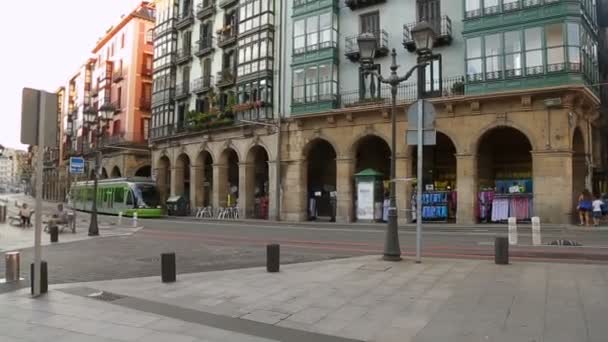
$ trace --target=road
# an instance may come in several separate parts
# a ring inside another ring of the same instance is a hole
[[[384,239],[384,225],[374,225],[311,223],[300,224],[257,221],[256,222],[206,221],[187,219],[168,218],[155,220],[140,220],[145,228],[130,236],[104,237],[43,247],[43,256],[49,265],[49,283],[79,282],[158,275],[160,266],[160,253],[173,252],[177,253],[178,273],[185,273],[259,266],[265,265],[265,245],[269,243],[281,243],[281,263],[293,263],[365,255],[381,255]],[[493,259],[493,243],[495,236],[504,235],[507,229],[503,226],[486,227],[434,226],[425,229],[423,244],[423,257],[459,257]],[[529,228],[520,234],[519,243],[525,246],[512,248],[513,260],[577,259],[573,262],[590,262],[585,259],[596,259],[592,262],[607,262],[608,254],[608,231],[574,231],[551,227],[543,232],[543,241],[557,239],[574,239],[589,247],[582,248],[572,247],[525,247],[531,244]],[[410,258],[415,250],[415,232],[411,226],[400,230],[401,247],[405,257]],[[27,271],[33,256],[33,249],[22,249],[22,270]],[[0,264],[2,275],[4,265]]]

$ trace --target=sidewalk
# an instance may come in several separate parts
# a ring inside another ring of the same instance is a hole
[[[0,296],[0,306],[7,309],[0,311],[0,339],[38,337],[46,340],[55,335],[62,341],[248,341],[312,341],[453,342],[605,341],[608,331],[605,321],[608,316],[608,266],[571,264],[515,262],[508,266],[498,266],[489,261],[444,259],[425,259],[421,265],[408,260],[398,263],[383,262],[376,256],[363,257],[282,266],[281,273],[269,274],[262,268],[257,268],[179,275],[177,283],[163,285],[157,277],[52,286],[49,295],[39,300],[29,299],[28,289]]]

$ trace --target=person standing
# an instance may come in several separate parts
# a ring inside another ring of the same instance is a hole
[[[594,226],[598,227],[602,217],[602,208],[604,203],[603,202],[600,198],[599,196],[596,196],[594,201],[592,203],[592,207],[593,213],[592,211]]]
[[[582,227],[583,225],[590,226],[590,219],[592,208],[592,198],[590,192],[586,189],[581,192],[578,198],[578,202],[577,209],[579,214],[580,224]]]

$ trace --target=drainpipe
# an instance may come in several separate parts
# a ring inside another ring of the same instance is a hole
[[[282,96],[278,96],[278,110],[276,123],[277,135],[276,144],[277,142],[275,164],[276,181],[275,188],[275,211],[274,220],[279,221],[281,220],[281,205],[282,201],[281,196],[281,188],[282,184],[281,179],[281,156],[282,128],[281,130],[282,122],[282,113],[284,112]],[[279,12],[281,36],[279,42],[279,55],[281,56],[280,69],[278,74],[279,82],[281,86],[281,94],[285,94],[285,86],[282,81],[285,70],[284,68],[286,59],[284,45],[285,47],[284,38],[285,40],[284,27],[284,15],[287,11],[283,8],[288,5],[286,0],[281,0],[280,5]]]

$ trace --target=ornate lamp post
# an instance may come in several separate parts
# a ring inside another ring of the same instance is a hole
[[[97,196],[98,186],[99,170],[101,162],[101,154],[100,147],[98,143],[100,138],[104,136],[107,129],[107,125],[112,119],[114,112],[110,105],[105,104],[100,107],[98,112],[90,108],[84,111],[84,119],[85,127],[90,128],[95,138],[96,148],[95,154],[93,178],[94,182],[93,198],[90,223],[88,231],[88,236],[95,236],[99,235],[99,231],[97,217]]]
[[[397,261],[401,260],[401,252],[398,233],[398,215],[396,201],[395,179],[396,175],[396,101],[398,85],[409,79],[416,69],[421,68],[420,70],[427,65],[427,57],[431,54],[433,43],[435,38],[435,34],[431,26],[424,21],[417,24],[412,31],[416,45],[417,52],[420,57],[417,64],[412,67],[404,76],[400,76],[396,73],[399,67],[396,60],[396,50],[392,48],[392,58],[391,73],[389,77],[385,78],[376,71],[372,69],[377,45],[377,37],[371,33],[363,33],[358,36],[357,40],[359,48],[360,62],[365,69],[367,73],[375,75],[381,83],[390,85],[392,98],[391,111],[391,145],[390,186],[388,218],[386,237],[384,247],[383,259],[389,261]],[[424,88],[422,85],[418,83],[418,89],[419,95]],[[421,145],[418,146],[420,156]],[[422,171],[418,171],[420,176]]]

